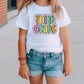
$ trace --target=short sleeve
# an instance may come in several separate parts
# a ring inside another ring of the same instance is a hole
[[[61,5],[61,7],[63,11],[63,18],[62,16],[59,20],[59,27],[63,27],[70,24],[71,22],[71,20],[65,8],[63,8],[65,7]],[[60,15],[61,15],[61,14],[60,13]]]
[[[16,21],[15,24],[16,27],[21,28],[25,30],[28,30],[28,24],[29,26],[28,22],[29,24],[28,16],[28,12],[26,12],[26,7],[24,7],[19,13]]]

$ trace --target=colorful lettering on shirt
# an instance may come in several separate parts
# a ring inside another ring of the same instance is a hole
[[[43,25],[44,23],[44,15],[43,17]]]
[[[55,27],[57,26],[55,25],[53,25],[52,28],[52,32],[55,33],[56,31]]]
[[[55,17],[52,15],[37,15],[36,18],[36,25],[34,25],[34,29],[35,33],[55,33],[56,31]]]
[[[35,25],[34,29],[37,34],[39,31],[39,26],[37,25]]]
[[[40,17],[36,16],[37,18],[36,20],[38,25],[39,22],[39,18]]]

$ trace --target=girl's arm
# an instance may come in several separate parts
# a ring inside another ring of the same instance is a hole
[[[63,50],[65,58],[65,60],[71,60],[71,55],[70,46],[70,42],[68,34],[67,26],[60,28],[60,35],[61,41],[63,45]]]
[[[26,57],[26,37],[27,31],[23,29],[19,28],[19,36],[18,45],[19,57],[23,57],[21,58]],[[27,62],[25,65],[21,65],[23,64],[27,61],[25,60],[21,60],[20,63],[19,74],[22,78],[27,79],[28,79],[29,73],[29,68],[27,64]]]
[[[72,67],[71,60],[71,56],[70,43],[69,37],[68,33],[67,26],[63,26],[65,27],[60,28],[60,35],[61,41],[63,45],[64,59],[64,69],[65,75],[69,75],[71,71]]]
[[[19,57],[26,57],[26,37],[27,31],[23,29],[19,28],[19,34],[18,47]],[[19,61],[23,63],[27,60],[22,60],[24,61]]]

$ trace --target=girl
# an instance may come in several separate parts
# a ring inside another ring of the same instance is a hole
[[[19,14],[19,15],[15,24],[19,29],[19,36],[18,45],[19,57],[18,59],[20,62],[19,74],[22,78],[27,79],[29,78],[31,84],[43,84],[43,74],[45,74],[47,84],[62,84],[62,75],[64,72],[66,77],[67,76],[71,73],[72,68],[71,59],[70,45],[68,33],[67,29],[67,25],[71,23],[71,21],[63,5],[60,4],[59,0],[18,0],[18,4],[17,6]],[[63,64],[62,55],[62,50],[64,53],[64,62]]]

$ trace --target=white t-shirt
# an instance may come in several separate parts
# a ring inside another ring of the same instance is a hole
[[[62,9],[63,9],[64,17],[57,20],[56,17],[57,16],[53,13],[52,13],[51,9],[51,5],[45,6],[41,6],[37,5],[34,1],[32,3],[28,5],[28,10],[26,14],[26,7],[25,7],[21,10],[15,23],[15,26],[19,28],[21,28],[25,30],[28,30],[27,35],[26,48],[26,52],[30,53],[29,52],[29,50],[32,48],[41,52],[53,52],[57,53],[62,52],[63,48],[59,34],[59,28],[63,27],[71,23],[71,21],[67,13],[65,8],[63,8],[65,7],[61,5]]]

